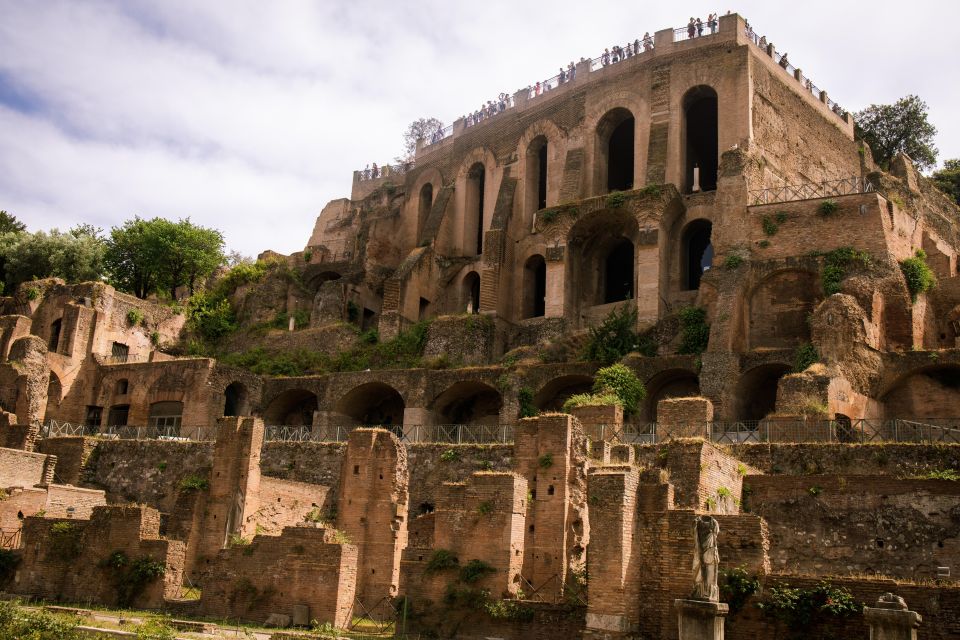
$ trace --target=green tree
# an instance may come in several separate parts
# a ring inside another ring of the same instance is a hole
[[[443,122],[436,118],[430,117],[417,119],[410,124],[404,134],[404,152],[406,161],[412,159],[416,151],[417,141],[421,139],[429,141],[432,135],[438,130],[443,128]]]
[[[3,266],[5,283],[10,291],[22,282],[40,278],[59,277],[70,283],[99,280],[103,277],[105,247],[103,241],[84,228],[77,228],[65,233],[53,228],[50,232],[39,231],[34,233],[11,232],[0,235],[0,260]]]
[[[208,276],[224,262],[223,237],[219,231],[195,225],[187,219],[174,222],[161,218],[146,220],[136,217],[113,229],[107,243],[107,266],[114,286],[143,298],[161,288],[167,290],[173,299],[179,286],[188,286],[192,294],[195,290],[197,281]]]
[[[951,159],[945,161],[944,168],[932,174],[932,180],[937,187],[949,196],[960,206],[960,159]]]
[[[14,233],[20,233],[26,231],[26,225],[20,221],[13,215],[4,210],[0,210],[0,234],[13,232]]]
[[[888,169],[890,162],[896,154],[903,152],[911,158],[918,169],[929,169],[935,165],[938,152],[933,143],[937,130],[928,120],[928,108],[926,103],[917,96],[909,95],[890,105],[879,105],[873,104],[855,115],[857,138],[865,141],[871,148],[875,162],[884,169]]]

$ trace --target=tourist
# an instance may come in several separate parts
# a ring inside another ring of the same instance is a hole
[[[806,89],[812,93],[813,93],[813,84],[812,82],[808,77],[805,81],[805,85]]]
[[[695,37],[696,27],[696,21],[692,16],[689,21],[687,30],[689,39],[693,39]]]
[[[535,88],[534,95],[538,97],[541,93],[541,85],[540,81],[537,81]]]
[[[718,23],[718,17],[716,13],[711,13],[708,17],[708,24],[710,29],[711,35],[717,33]]]
[[[370,166],[368,163],[362,173],[362,179],[366,180],[370,179]]]
[[[566,76],[565,72],[563,68],[564,67],[560,67],[558,77],[558,84],[562,84],[565,82]]]
[[[701,37],[703,33],[703,24],[699,16],[696,20],[696,25],[697,37]]]
[[[616,63],[620,61],[620,49],[618,45],[614,45],[612,49],[612,63]]]
[[[378,167],[375,161],[372,165],[371,173],[371,177],[375,179],[379,177],[378,173],[379,173]]]
[[[625,57],[629,58],[633,56],[633,50],[632,43],[628,42],[625,49]]]
[[[601,62],[602,66],[608,66],[610,63],[610,54],[609,49],[605,49],[604,53],[601,56]]]
[[[653,39],[650,35],[649,32],[645,32],[643,39],[644,49],[645,51],[649,51],[653,49],[654,45]]]
[[[758,46],[762,48],[766,48],[768,43],[767,42],[766,36],[762,36],[758,42]]]
[[[640,39],[635,39],[634,44],[634,50],[637,55],[639,55],[641,51]]]
[[[575,79],[576,71],[576,67],[573,61],[571,61],[568,66],[568,78],[571,82]]]
[[[786,70],[787,69],[789,64],[790,64],[788,60],[788,55],[787,53],[783,53],[780,58],[779,63],[779,64],[782,68]]]

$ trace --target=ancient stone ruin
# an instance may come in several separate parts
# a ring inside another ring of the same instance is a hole
[[[548,90],[520,90],[484,120],[464,119],[422,141],[410,163],[354,174],[351,196],[326,204],[302,253],[260,256],[266,272],[229,290],[239,329],[210,347],[217,357],[188,355],[194,336],[181,309],[118,292],[104,283],[29,282],[0,304],[0,545],[11,560],[0,585],[9,594],[72,603],[162,610],[182,619],[225,620],[449,638],[768,638],[797,632],[798,602],[806,607],[805,637],[960,638],[960,210],[901,156],[884,172],[854,135],[854,120],[733,14],[721,17],[716,31],[689,40],[684,29],[658,31],[641,51],[616,62],[584,60]],[[644,385],[632,400],[594,383],[613,362]],[[936,287],[916,291],[900,265],[918,258],[936,275]],[[621,353],[600,350],[615,325],[631,336]]]

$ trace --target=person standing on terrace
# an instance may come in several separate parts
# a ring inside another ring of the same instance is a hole
[[[568,66],[568,77],[569,81],[573,81],[575,77],[576,73],[576,67],[573,61],[571,61]]]
[[[649,32],[645,32],[643,39],[644,51],[649,51],[653,49],[653,39],[650,35]]]
[[[610,63],[610,53],[608,47],[601,56],[601,64],[604,66],[608,66]]]
[[[696,23],[695,18],[691,17],[688,24],[687,28],[688,34],[688,38],[692,39],[695,37],[696,27]]]
[[[696,26],[697,36],[699,37],[703,35],[703,24],[699,16],[696,20]]]

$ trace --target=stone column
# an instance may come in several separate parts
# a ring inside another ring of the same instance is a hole
[[[917,630],[922,619],[918,613],[909,610],[903,598],[888,592],[880,597],[875,607],[864,607],[864,618],[870,629],[870,640],[917,640]]]
[[[678,613],[678,640],[724,640],[724,621],[729,609],[727,603],[696,600],[688,600],[678,599],[674,601],[674,606]]]

